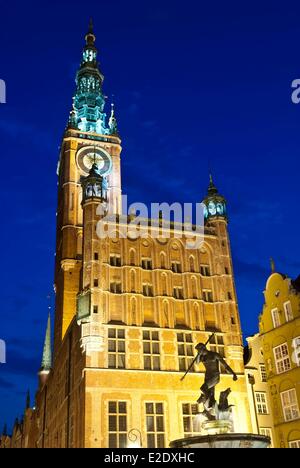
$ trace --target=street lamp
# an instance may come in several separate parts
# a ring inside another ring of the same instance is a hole
[[[128,448],[142,448],[142,435],[140,430],[135,428],[132,428],[128,433],[128,439],[129,441]]]

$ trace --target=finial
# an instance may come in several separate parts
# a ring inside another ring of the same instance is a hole
[[[96,39],[96,37],[94,33],[93,22],[92,18],[90,18],[88,29],[88,31],[85,37],[86,42],[88,46],[94,46],[94,43]]]
[[[89,21],[89,25],[88,32],[90,34],[94,34],[93,27],[93,21],[92,16]]]
[[[276,272],[275,262],[273,258],[270,259],[271,265],[271,272],[274,273]]]

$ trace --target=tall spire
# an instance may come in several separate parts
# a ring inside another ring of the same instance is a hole
[[[97,57],[98,52],[95,43],[96,37],[94,32],[92,19],[90,21],[87,34],[85,36],[85,45],[83,49],[82,61],[76,76],[76,90],[73,101],[73,105],[68,124],[68,128],[77,129],[86,132],[94,132],[100,134],[109,134],[109,129],[106,124],[106,115],[104,111],[105,101],[105,96],[103,95],[102,88],[104,77],[99,68]]]
[[[46,332],[43,351],[42,362],[40,371],[50,371],[52,367],[52,358],[51,337],[51,317],[49,312]]]

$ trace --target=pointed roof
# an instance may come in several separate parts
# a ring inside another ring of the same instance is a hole
[[[218,190],[213,181],[213,178],[211,173],[210,175],[210,181],[208,189],[208,195],[214,195],[218,193]]]
[[[46,332],[45,337],[43,352],[41,367],[41,371],[44,370],[48,371],[51,370],[52,366],[52,357],[51,336],[51,317],[49,312]]]

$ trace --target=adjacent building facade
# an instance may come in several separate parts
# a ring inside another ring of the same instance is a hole
[[[260,320],[260,336],[257,340],[262,351],[265,364],[266,376],[270,406],[269,410],[272,414],[274,423],[273,434],[274,445],[278,448],[300,448],[300,413],[299,409],[300,401],[300,278],[294,281],[282,274],[278,273],[274,270],[268,280],[265,291],[265,303]]]
[[[271,447],[274,448],[274,426],[271,402],[267,380],[267,375],[262,343],[261,335],[257,334],[247,339],[248,345],[246,349],[245,358],[245,370],[247,378],[247,386],[249,399],[249,403],[252,427],[253,432],[259,434],[264,435],[269,437],[271,441]]]
[[[198,410],[197,400],[204,377],[203,368],[198,366],[181,382],[181,377],[193,360],[196,343],[206,341],[214,333],[209,347],[223,355],[239,378],[234,383],[231,376],[223,374],[218,391],[232,387],[231,402],[234,406],[234,423],[236,432],[253,432],[248,402],[248,381],[243,364],[243,345],[227,224],[226,201],[219,193],[211,178],[204,204],[205,227],[195,238],[204,236],[204,241],[192,249],[183,223],[167,223],[163,214],[156,220],[141,220],[138,215],[122,213],[121,143],[113,106],[108,120],[105,113],[105,98],[102,90],[103,76],[98,66],[94,32],[90,25],[76,82],[76,91],[68,125],[62,141],[58,171],[58,195],[55,281],[56,301],[53,357],[51,351],[50,327],[48,323],[39,387],[34,409],[28,409],[23,423],[22,447],[128,447],[132,441],[143,447],[168,447],[172,440],[195,434],[194,418]]]

